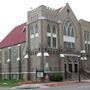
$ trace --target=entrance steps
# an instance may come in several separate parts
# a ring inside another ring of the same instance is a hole
[[[67,80],[78,80],[79,78],[79,74],[77,73],[71,73],[71,78],[68,78],[67,76]],[[80,76],[81,80],[86,80],[90,79],[90,78],[89,78],[85,75],[82,73],[80,73]]]

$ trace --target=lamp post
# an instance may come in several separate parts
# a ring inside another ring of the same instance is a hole
[[[86,58],[84,54],[87,52],[85,50],[81,50],[79,58],[79,82],[81,82],[81,71],[82,67],[81,63],[82,65],[81,61],[83,60],[87,60],[87,56]]]

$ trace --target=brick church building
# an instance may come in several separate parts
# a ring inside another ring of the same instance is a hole
[[[71,75],[78,74],[79,70],[79,60],[81,60],[81,67],[83,71],[83,72],[88,73],[89,70],[90,72],[90,22],[83,20],[77,20],[77,19],[71,8],[67,2],[66,5],[57,9],[53,9],[45,6],[43,5],[40,6],[35,9],[28,11],[27,16],[27,22],[24,23],[15,27],[0,43],[0,77],[3,79],[26,79],[26,80],[30,79],[34,80],[36,76],[36,69],[40,70],[44,70],[45,73],[50,73],[58,71],[62,72],[64,77],[65,77],[65,72]],[[85,51],[83,54],[82,51]]]

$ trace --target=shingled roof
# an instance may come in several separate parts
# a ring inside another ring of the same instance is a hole
[[[26,40],[26,33],[27,32],[23,31],[26,25],[26,23],[24,23],[22,24],[17,26],[4,38],[0,43],[0,48],[3,48],[7,47],[21,43],[25,42]]]

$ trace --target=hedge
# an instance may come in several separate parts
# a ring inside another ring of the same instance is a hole
[[[63,81],[63,77],[61,73],[53,73],[49,75],[50,82],[51,81],[57,81],[55,82]]]

